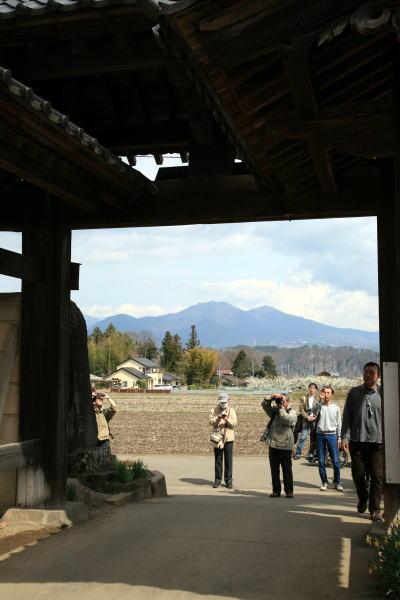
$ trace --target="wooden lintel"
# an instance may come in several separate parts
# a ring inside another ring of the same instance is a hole
[[[0,274],[21,279],[33,282],[38,281],[43,277],[43,264],[41,260],[37,258],[3,249],[0,248]]]
[[[310,50],[307,49],[298,53],[291,55],[283,60],[285,70],[294,99],[298,116],[301,118],[310,118],[320,116],[320,103],[315,80],[315,74],[312,67]],[[308,141],[309,149],[320,184],[323,194],[327,197],[338,197],[338,191],[333,166],[330,157],[329,150],[318,137],[318,135],[313,135]]]
[[[362,216],[376,215],[379,199],[380,180],[372,168],[357,174],[352,173],[350,178],[339,179],[339,194],[337,198],[325,197],[318,189],[304,194],[295,194],[282,202],[282,197],[270,195],[264,188],[257,185],[251,175],[218,175],[199,177],[189,177],[172,180],[160,180],[158,184],[158,193],[134,211],[131,216],[115,213],[110,220],[99,214],[86,217],[70,218],[71,228],[80,229],[86,228],[184,225],[189,224],[264,221]]]
[[[41,441],[38,439],[0,445],[0,472],[6,471],[40,463],[42,459],[42,450]]]

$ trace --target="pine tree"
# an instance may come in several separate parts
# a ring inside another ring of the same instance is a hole
[[[234,360],[232,366],[232,371],[235,376],[239,378],[243,378],[249,376],[251,371],[251,367],[250,362],[244,350],[240,350]]]
[[[170,332],[168,330],[164,336],[163,340],[162,340],[160,349],[161,357],[161,366],[167,370],[171,369],[171,364],[173,356],[173,338]]]
[[[144,334],[141,339],[137,346],[137,350],[140,356],[148,359],[149,360],[153,360],[157,357],[158,351],[157,347],[154,340],[150,335]]]
[[[180,336],[176,334],[173,337],[170,332],[167,331],[162,341],[161,346],[161,365],[168,371],[175,372],[179,370],[180,364],[182,360],[183,353],[182,344]]]
[[[277,377],[277,371],[275,363],[273,359],[270,355],[265,355],[262,360],[262,365],[263,369],[265,372],[265,376],[271,378]]]
[[[112,324],[114,323],[110,323],[106,329],[104,333],[105,337],[109,337],[116,333],[116,327]]]
[[[200,347],[200,342],[198,338],[196,327],[193,323],[191,326],[191,332],[187,343],[186,344],[187,349],[189,350],[198,347]]]
[[[93,330],[92,334],[88,337],[91,338],[94,342],[95,344],[99,344],[103,339],[104,338],[104,334],[101,329],[97,326],[93,329]]]

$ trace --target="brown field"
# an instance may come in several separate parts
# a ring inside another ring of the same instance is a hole
[[[209,454],[213,451],[209,441],[211,429],[208,423],[209,410],[216,404],[217,393],[193,393],[149,394],[111,394],[117,405],[118,411],[110,425],[114,438],[112,445],[113,452],[119,454],[132,454],[138,456],[146,454],[193,454],[200,455]],[[238,420],[235,441],[235,455],[264,455],[266,451],[265,444],[258,442],[268,419],[260,405],[264,394],[250,395],[244,391],[239,395],[231,396],[231,403],[237,412]],[[342,409],[346,393],[341,390],[335,394],[335,400]],[[294,393],[292,397],[292,403],[296,410],[301,393]]]

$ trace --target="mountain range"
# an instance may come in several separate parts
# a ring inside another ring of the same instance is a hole
[[[263,306],[248,310],[242,310],[225,302],[210,301],[196,304],[178,312],[154,317],[145,317],[137,318],[124,314],[113,315],[93,323],[93,317],[86,317],[89,335],[97,325],[103,331],[111,323],[120,331],[138,333],[142,331],[150,332],[159,344],[167,331],[180,335],[184,343],[188,339],[191,325],[195,324],[200,342],[204,346],[219,348],[241,345],[272,345],[284,347],[292,347],[309,344],[379,349],[379,333],[375,332],[329,326],[316,321],[285,313],[270,306]]]

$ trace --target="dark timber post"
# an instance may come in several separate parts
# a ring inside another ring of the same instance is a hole
[[[35,203],[35,210],[29,211],[23,232],[23,253],[42,259],[41,281],[35,283],[23,281],[21,317],[22,323],[21,348],[21,440],[42,438],[43,450],[43,470],[45,482],[45,497],[44,504],[48,509],[64,505],[66,494],[67,462],[67,416],[69,393],[69,341],[71,231],[60,222],[57,212],[58,199],[46,197],[39,209]]]
[[[389,161],[382,168],[382,196],[380,200],[377,223],[378,229],[378,257],[379,279],[379,310],[380,332],[380,348],[381,366],[385,362],[395,362],[400,363],[400,307],[400,204],[399,167],[398,163],[394,165]],[[385,521],[390,523],[400,506],[400,485],[395,483],[385,483],[384,495],[385,509]],[[384,400],[383,404],[385,409],[385,392],[383,388]],[[383,377],[383,387],[386,385]]]

